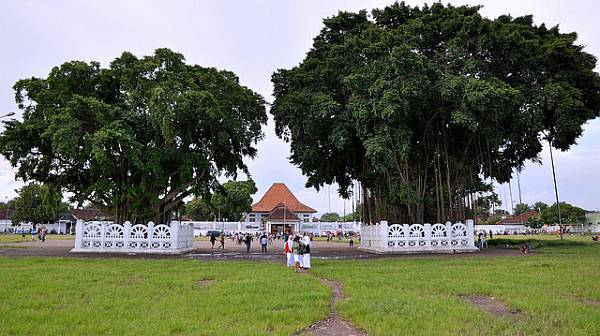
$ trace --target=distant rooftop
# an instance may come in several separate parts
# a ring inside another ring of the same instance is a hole
[[[316,213],[316,210],[300,202],[284,183],[274,183],[260,200],[256,203],[252,205],[252,212],[270,212],[276,208],[279,204],[285,205],[286,208],[295,213]]]

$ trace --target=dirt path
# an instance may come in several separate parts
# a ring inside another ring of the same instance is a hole
[[[281,245],[279,241],[269,246],[269,253],[260,253],[260,244],[253,244],[250,253],[246,253],[245,247],[228,242],[225,250],[211,249],[209,241],[195,241],[193,246],[197,249],[191,253],[183,255],[158,255],[104,254],[68,253],[74,246],[74,240],[48,240],[43,243],[38,241],[32,242],[8,243],[0,243],[0,256],[11,257],[61,257],[94,258],[120,257],[131,258],[189,258],[203,260],[212,260],[216,259],[235,260],[284,261]],[[491,248],[475,253],[439,254],[417,254],[405,255],[397,254],[393,255],[381,254],[375,254],[358,250],[356,247],[351,248],[346,244],[315,241],[313,247],[313,259],[333,260],[344,259],[411,258],[455,258],[521,256],[520,251],[516,248],[511,249]]]
[[[306,330],[300,333],[300,335],[327,336],[367,336],[366,332],[356,329],[350,322],[343,320],[341,316],[337,312],[335,307],[336,303],[344,299],[341,283],[333,280],[323,279],[318,279],[324,284],[328,286],[332,289],[333,295],[328,318],[326,320],[322,320],[313,325]]]

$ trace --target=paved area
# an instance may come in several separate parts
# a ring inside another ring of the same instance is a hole
[[[248,254],[245,245],[239,245],[228,239],[225,243],[225,249],[218,249],[218,241],[213,249],[209,241],[194,241],[195,250],[190,253],[182,255],[114,254],[69,253],[74,246],[74,240],[54,240],[12,243],[0,243],[0,256],[11,257],[80,257],[95,258],[99,257],[150,258],[189,258],[210,260],[214,259],[253,260],[275,260],[285,261],[282,246],[283,242],[276,240],[273,244],[268,246],[268,252],[262,254],[260,245],[254,241]],[[443,258],[470,257],[483,256],[487,257],[504,256],[516,256],[521,254],[518,249],[491,248],[475,253],[440,254],[384,255],[370,253],[358,250],[358,244],[350,248],[347,243],[334,242],[314,241],[311,250],[311,259],[369,259],[386,257],[401,258],[425,258],[434,256]]]

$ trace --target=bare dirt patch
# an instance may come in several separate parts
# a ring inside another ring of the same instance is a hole
[[[591,299],[587,298],[584,298],[583,301],[586,304],[592,306],[600,306],[600,300]]]
[[[306,330],[300,333],[300,335],[327,336],[366,336],[367,333],[354,327],[350,322],[344,320],[337,312],[335,308],[336,303],[344,299],[344,297],[341,283],[332,280],[324,279],[320,279],[321,282],[331,288],[333,292],[333,297],[330,306],[330,312],[328,317],[326,320],[322,320],[313,325]]]
[[[195,282],[196,286],[200,287],[204,287],[212,284],[216,281],[213,279],[202,279]]]
[[[523,317],[526,315],[519,309],[511,309],[507,306],[505,302],[494,297],[478,295],[464,295],[460,297],[466,302],[476,306],[481,309],[489,313],[498,317],[506,317],[514,319],[518,319]]]

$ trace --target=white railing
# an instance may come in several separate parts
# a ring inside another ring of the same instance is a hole
[[[152,222],[145,224],[137,224],[133,225],[128,221],[123,224],[116,224],[108,222],[89,222],[77,221],[76,232],[75,247],[71,252],[127,253],[147,253],[170,254],[179,254],[193,250],[193,225],[182,223],[174,222],[168,225],[162,224],[157,225]]]
[[[453,224],[450,222],[443,224],[439,223],[433,224],[396,224],[388,225],[387,220],[373,225],[365,225],[361,227],[361,249],[381,253],[408,253],[429,252],[438,253],[469,252],[478,251],[474,244],[473,220],[467,220],[466,223],[457,222]]]

